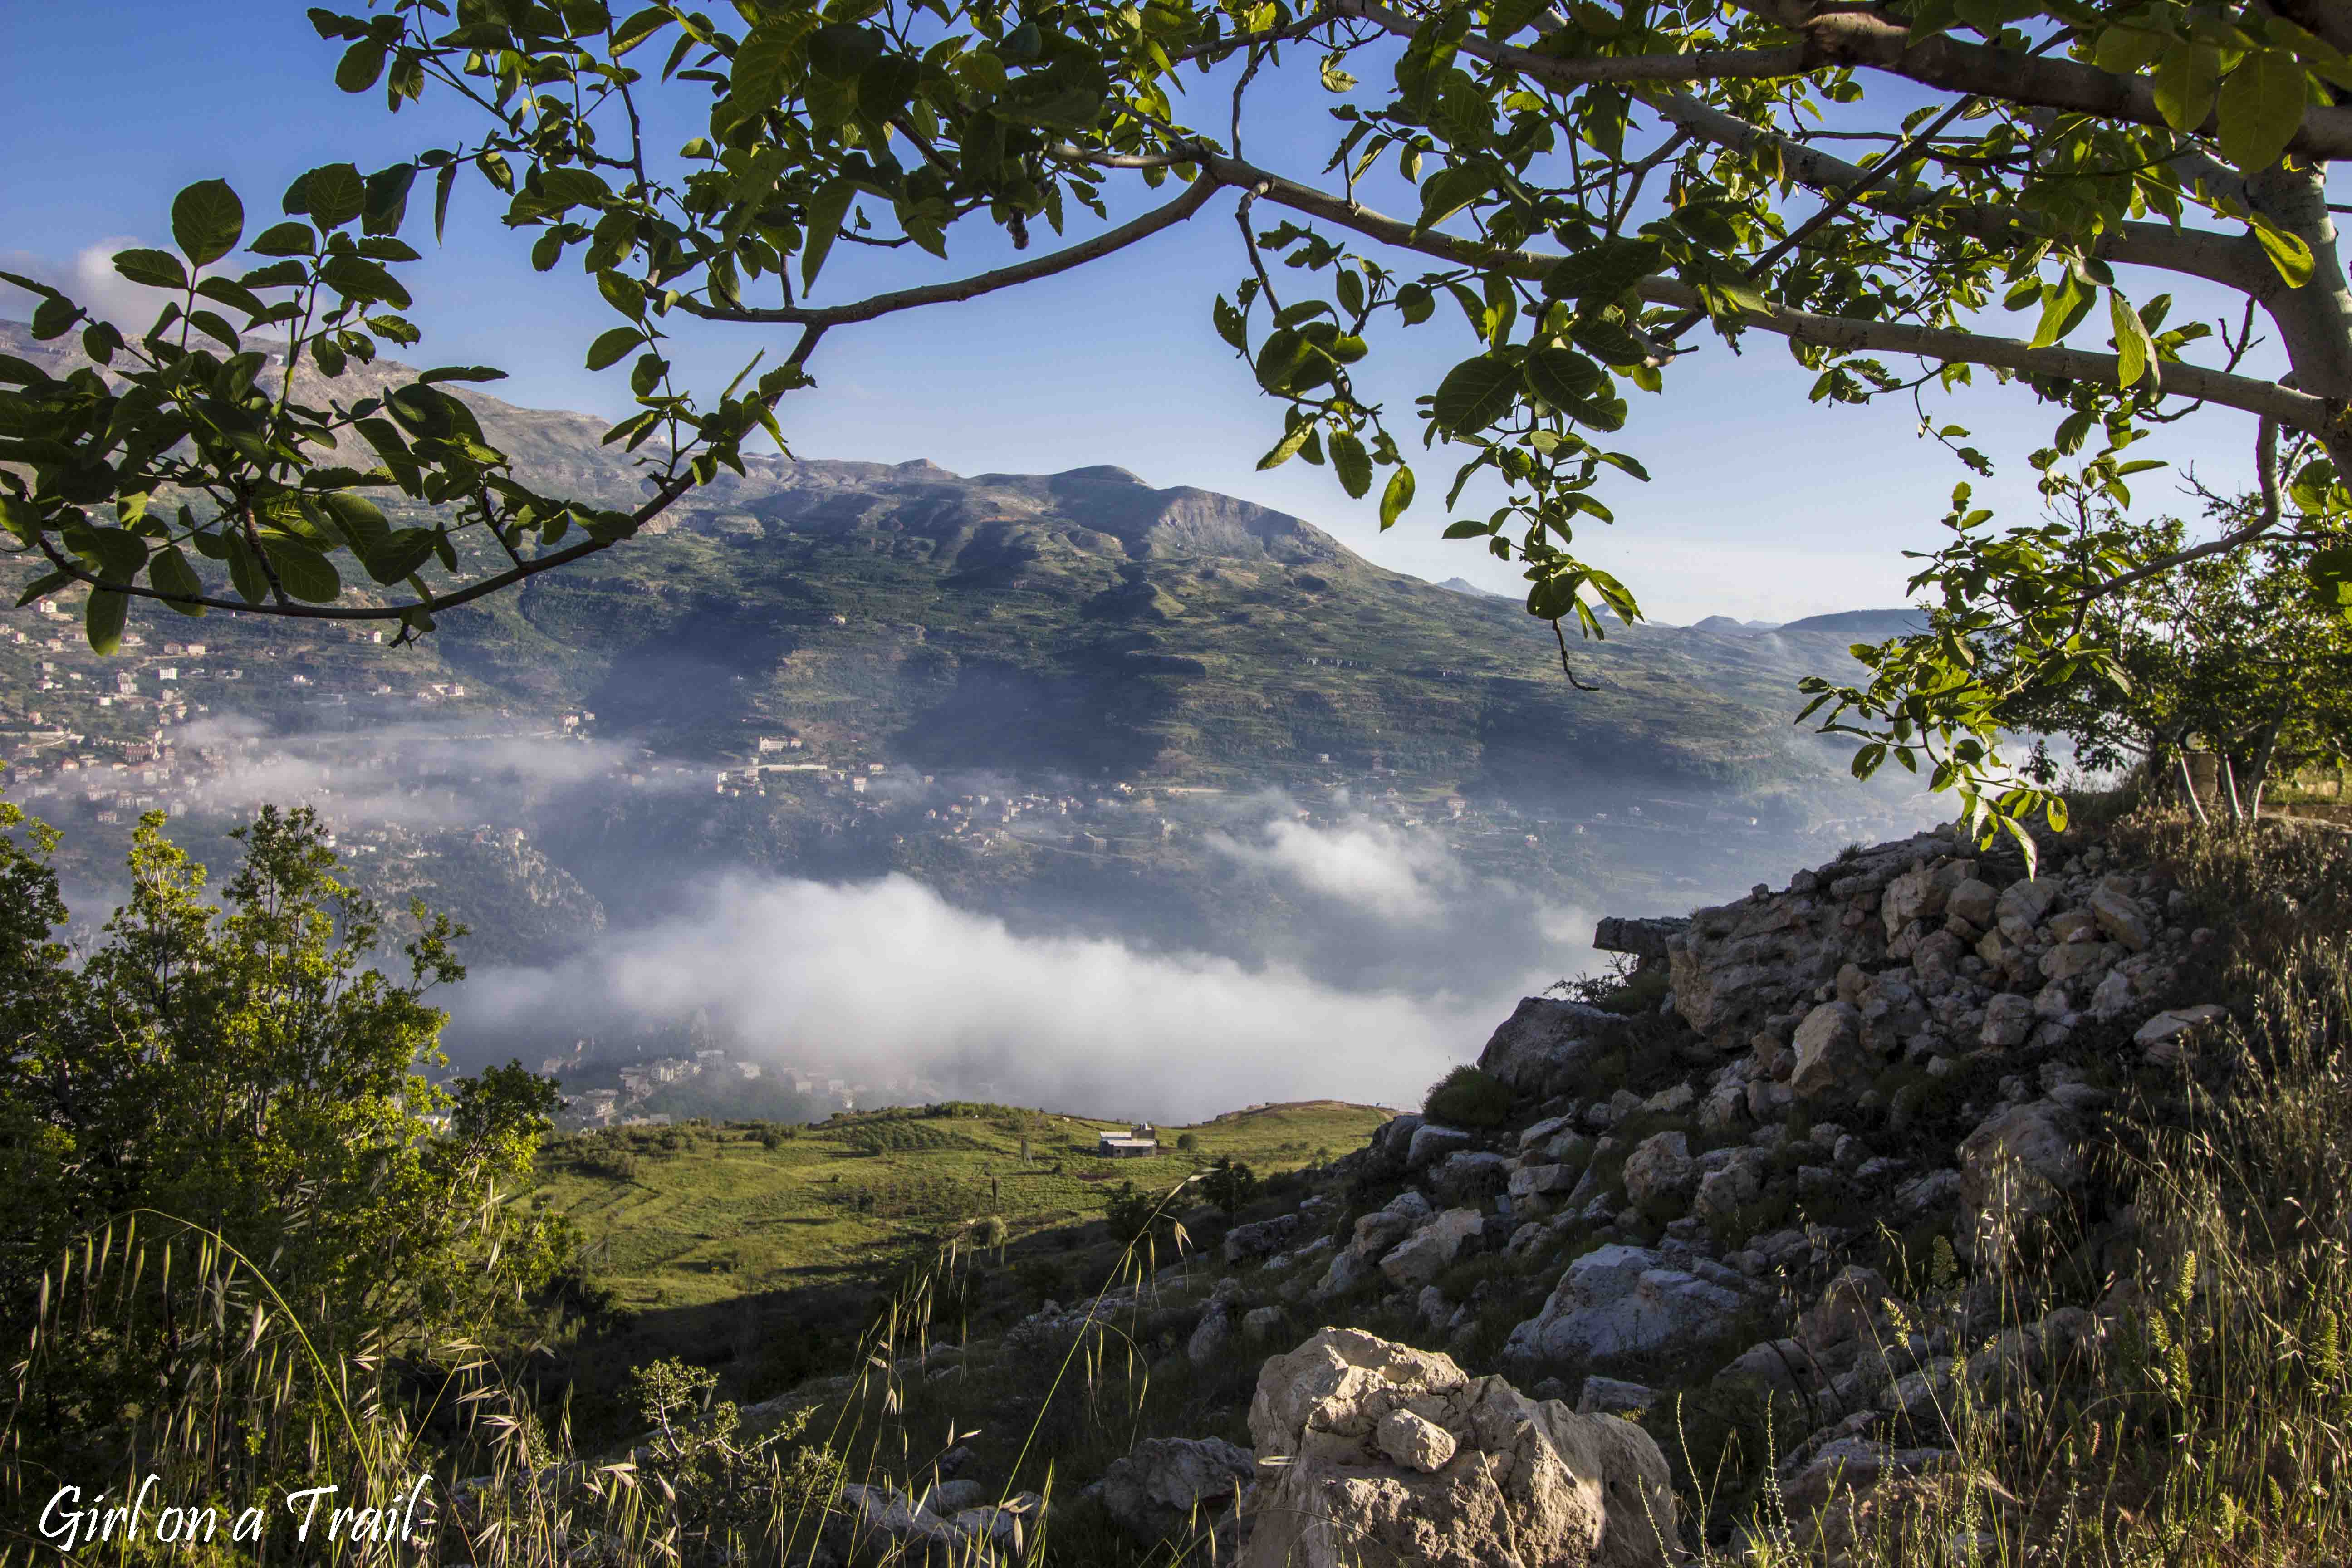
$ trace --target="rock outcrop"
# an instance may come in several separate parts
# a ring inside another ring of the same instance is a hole
[[[1580,1415],[1556,1401],[1532,1401],[1498,1377],[1471,1377],[1447,1357],[1387,1342],[1355,1330],[1328,1329],[1263,1368],[1249,1418],[1259,1458],[1283,1460],[1252,1509],[1256,1522],[1239,1560],[1241,1568],[1643,1568],[1666,1563],[1676,1529],[1668,1470],[1657,1446],[1638,1426],[1612,1416]]]

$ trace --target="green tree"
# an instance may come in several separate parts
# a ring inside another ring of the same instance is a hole
[[[2310,592],[2307,553],[2288,540],[2268,537],[2198,555],[2170,570],[2147,574],[2143,563],[2182,554],[2188,530],[2178,518],[2139,522],[2104,506],[2084,510],[2069,542],[2074,552],[2097,548],[2132,581],[2092,608],[2085,629],[2089,641],[2115,651],[2118,679],[2090,674],[2021,686],[2003,714],[2010,727],[2068,739],[2079,764],[2096,773],[2137,769],[2151,784],[2176,788],[2201,820],[2209,814],[2189,766],[2191,748],[2209,752],[2216,766],[2219,807],[2234,823],[2252,819],[2273,773],[2339,760],[2352,750],[2352,626]],[[2262,509],[2260,498],[2212,498],[2208,511],[2225,539]],[[2005,641],[1993,640],[1996,657],[2009,651]]]
[[[1202,1178],[1204,1196],[1229,1216],[1247,1205],[1255,1194],[1259,1183],[1253,1167],[1228,1155],[1219,1155]]]
[[[334,876],[335,858],[311,813],[267,810],[243,834],[245,859],[216,906],[205,901],[205,872],[163,837],[160,816],[142,820],[129,861],[132,892],[79,967],[54,937],[65,916],[48,858],[54,837],[0,806],[0,1018],[8,1029],[0,1071],[0,1166],[12,1176],[0,1284],[15,1327],[26,1329],[76,1267],[120,1255],[157,1289],[122,1295],[81,1332],[38,1332],[11,1418],[17,1442],[115,1441],[137,1422],[167,1428],[213,1362],[236,1361],[298,1324],[301,1346],[277,1345],[289,1385],[320,1394],[314,1373],[357,1355],[388,1376],[392,1355],[425,1353],[447,1336],[492,1341],[564,1260],[570,1234],[561,1222],[506,1204],[526,1181],[556,1102],[552,1084],[513,1065],[440,1084],[442,1014],[425,1002],[428,990],[463,975],[449,945],[461,932],[421,911],[398,978],[382,969],[385,934],[378,911]],[[244,1408],[230,1418],[256,1451],[299,1438]],[[26,1426],[32,1410],[49,1411],[54,1429]]]
[[[1208,313],[1281,422],[1261,466],[1304,458],[1394,523],[1422,494],[1409,447],[1455,458],[1446,512],[1483,477],[1500,501],[1444,531],[1525,567],[1530,613],[1591,637],[1640,613],[1633,590],[1580,554],[1579,528],[1615,519],[1612,487],[1643,479],[1629,388],[1655,394],[1774,339],[1813,373],[1816,403],[1917,399],[1926,432],[1979,473],[1994,460],[1927,402],[1984,375],[2048,406],[2055,426],[2036,467],[2125,506],[2170,421],[2245,416],[2265,489],[2285,480],[2311,504],[2265,525],[2309,542],[2312,588],[2342,608],[2352,592],[2343,474],[2352,458],[2352,305],[2327,201],[2327,163],[2352,150],[2352,12],[2314,0],[2238,9],[2155,0],[2120,10],[2064,0],[1899,0],[1864,8],[1800,0],[1659,6],[1643,0],[1324,0],[1324,4],[949,0],[773,1],[723,14],[576,0],[375,0],[364,14],[310,13],[344,89],[401,105],[430,96],[472,117],[470,133],[368,174],[339,163],[304,174],[247,248],[271,259],[238,275],[199,276],[247,240],[242,203],[219,181],[191,186],[173,205],[176,253],[127,250],[117,268],[178,297],[135,338],[35,282],[37,335],[73,332],[112,377],[5,363],[5,525],[53,568],[37,591],[88,584],[92,639],[110,644],[129,597],[430,625],[434,612],[614,545],[766,431],[828,335],[898,312],[963,302],[1092,264],[1234,198],[1246,270]],[[625,373],[637,410],[607,435],[646,466],[645,504],[621,514],[533,493],[438,384],[478,374],[457,367],[345,403],[338,374],[415,336],[396,279],[412,195],[431,187],[436,231],[459,178],[487,181],[538,268],[580,267],[612,312],[585,363]],[[2121,589],[2110,577],[2043,572],[1983,528],[1925,568],[1919,589],[1972,606],[1932,640],[1880,653],[1869,683],[1817,687],[1812,715],[1858,740],[1857,766],[1923,765],[1989,829],[2046,803],[2007,761],[1968,617],[1994,584],[2011,583],[2050,612],[2016,626],[2009,665],[2114,673],[2114,652],[2084,643],[2076,612]],[[1036,224],[1091,232],[1013,263],[861,297],[846,258],[873,247],[939,257],[992,229],[1025,252]],[[703,322],[782,330],[780,354],[704,404],[675,383],[665,342]],[[1328,141],[1264,163],[1244,153],[1255,104],[1328,93]],[[1458,321],[1465,354],[1409,404],[1381,389],[1395,336]],[[1208,125],[1178,118],[1190,72],[1217,88]],[[294,349],[268,377],[254,330],[288,333]],[[684,121],[700,131],[673,153],[646,128]],[[369,580],[345,595],[339,556]]]

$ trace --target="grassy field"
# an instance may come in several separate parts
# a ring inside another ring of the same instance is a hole
[[[592,1272],[622,1306],[639,1311],[704,1307],[741,1296],[838,1282],[966,1220],[1000,1216],[1012,1241],[1100,1218],[1105,1195],[1128,1180],[1145,1189],[1166,1189],[1219,1155],[1230,1155],[1268,1176],[1349,1152],[1390,1113],[1372,1107],[1320,1100],[1234,1112],[1197,1126],[1162,1128],[1158,1158],[1107,1160],[1095,1152],[1105,1121],[997,1106],[910,1108],[847,1116],[808,1127],[729,1123],[617,1130],[551,1139],[541,1156],[537,1205],[571,1216],[588,1240]],[[1195,1147],[1179,1152],[1175,1141],[1189,1134]]]

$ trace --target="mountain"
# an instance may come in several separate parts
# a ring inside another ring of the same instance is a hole
[[[1509,598],[1509,596],[1484,587],[1457,575],[1437,584],[1439,587],[1471,597]]]
[[[457,903],[493,951],[537,952],[629,917],[698,872],[740,868],[845,879],[904,871],[960,902],[1046,924],[1089,919],[1158,944],[1252,955],[1297,911],[1210,849],[1246,804],[1276,788],[1334,824],[1372,811],[1401,831],[1445,828],[1452,852],[1517,884],[1609,888],[1621,907],[1663,906],[1749,881],[1798,835],[1835,847],[1911,821],[1915,805],[1847,777],[1844,751],[1792,726],[1798,679],[1845,664],[1849,632],[1793,626],[1768,636],[1639,626],[1567,647],[1584,692],[1565,679],[1554,635],[1511,598],[1430,583],[1373,564],[1304,519],[1192,486],[1157,487],[1119,468],[961,476],[928,461],[875,464],[767,457],[690,496],[626,543],[442,618],[424,645],[395,650],[364,627],[136,609],[125,658],[94,659],[59,616],[24,611],[0,640],[0,743],[16,728],[20,780],[84,816],[69,837],[108,866],[136,810],[161,806],[198,839],[230,822],[228,801],[332,797],[377,891]],[[617,505],[643,482],[587,415],[522,408],[467,389],[487,432],[539,486]],[[0,322],[0,351],[64,367],[79,356]],[[1010,795],[1052,796],[1052,825],[1011,822]],[[381,362],[334,384],[349,400],[400,374]],[[1066,818],[1110,800],[1118,823]]]
[[[1860,610],[1822,615],[1784,624],[1779,630],[1789,633],[1831,635],[1854,641],[1876,642],[1925,632],[1927,625],[1925,614],[1911,607]]]

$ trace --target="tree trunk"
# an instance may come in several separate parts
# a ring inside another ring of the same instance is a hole
[[[2273,717],[2263,726],[2250,768],[2250,816],[2259,818],[2262,799],[2273,762],[2278,736],[2283,724],[2283,718]]]
[[[2184,748],[2174,752],[2178,769],[2180,786],[2194,818],[2200,827],[2210,827],[2210,820],[2199,795],[2189,763],[2187,752]]]
[[[2243,825],[2244,816],[2231,758],[2225,748],[2216,752],[2231,826],[2235,827]]]

